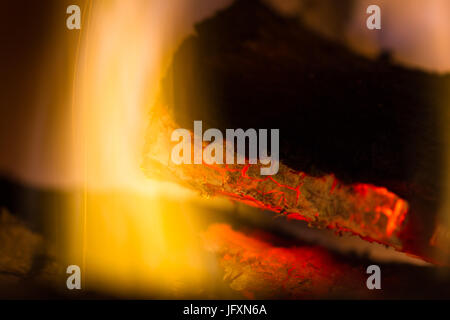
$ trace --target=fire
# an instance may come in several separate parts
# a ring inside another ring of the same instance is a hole
[[[70,248],[67,260],[71,264],[78,260],[84,273],[84,287],[88,289],[107,290],[116,294],[146,295],[160,291],[162,295],[175,294],[187,287],[197,287],[204,285],[211,268],[211,264],[201,250],[198,235],[200,220],[193,204],[194,194],[181,187],[168,183],[157,182],[144,176],[140,168],[141,157],[147,123],[147,115],[159,88],[159,82],[173,50],[192,22],[181,19],[186,12],[186,1],[108,1],[90,1],[85,11],[73,87],[72,124],[76,158],[83,185],[82,197],[74,203],[72,222],[67,231],[70,243]]]
[[[192,192],[176,184],[158,182],[149,178],[141,171],[140,164],[146,129],[150,107],[155,105],[161,79],[174,49],[186,32],[191,21],[185,19],[188,1],[179,0],[169,1],[117,1],[90,1],[89,9],[85,10],[73,88],[72,123],[76,160],[83,185],[82,198],[74,204],[73,224],[68,226],[70,245],[67,261],[71,264],[77,261],[81,264],[87,289],[107,290],[116,294],[145,295],[160,293],[164,295],[177,294],[188,288],[201,288],[208,282],[208,274],[214,273],[216,267],[203,250],[199,235],[203,222],[192,202],[197,200]],[[292,218],[315,222],[322,218],[316,207],[299,207],[300,200],[307,205],[310,188],[304,188],[305,181],[322,195],[329,194],[346,197],[348,193],[359,190],[357,185],[351,190],[340,185],[335,176],[325,176],[322,184],[300,172],[288,172],[286,181],[275,177],[257,178],[250,166],[205,166],[201,169],[207,172],[202,183],[203,189],[264,209],[268,209]],[[350,201],[357,212],[349,217],[343,217],[341,223],[327,226],[341,230],[361,230],[360,236],[374,235],[376,239],[386,240],[394,237],[408,211],[408,204],[387,190],[364,184],[366,193],[362,198]],[[158,165],[167,161],[160,151],[153,159],[145,163],[145,171],[160,170]],[[222,184],[236,188],[238,192],[225,188],[211,188],[207,181],[216,177]],[[365,214],[365,203],[380,204],[373,207],[375,216]],[[164,148],[170,147],[163,143],[154,146]],[[383,227],[373,229],[372,223]],[[158,132],[159,127],[155,126],[152,132]],[[167,115],[157,114],[164,120]],[[253,194],[245,193],[250,190],[256,190]],[[375,220],[366,221],[367,215]]]

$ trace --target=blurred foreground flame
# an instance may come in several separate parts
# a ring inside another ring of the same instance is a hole
[[[72,121],[74,142],[77,160],[84,183],[82,197],[74,205],[75,214],[68,231],[71,250],[67,260],[78,258],[83,266],[85,283],[85,289],[106,290],[114,294],[127,295],[169,295],[188,288],[191,294],[196,287],[204,287],[209,272],[214,271],[200,247],[198,232],[199,219],[189,201],[193,197],[192,193],[176,185],[148,180],[141,171],[139,165],[149,107],[153,104],[160,80],[171,53],[192,22],[185,20],[187,1],[108,1],[91,1],[83,26],[74,82]],[[74,228],[77,223],[81,228]]]

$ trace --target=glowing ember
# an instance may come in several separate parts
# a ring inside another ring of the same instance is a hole
[[[302,172],[295,172],[281,163],[278,174],[271,176],[260,176],[261,164],[229,165],[209,165],[205,163],[196,165],[176,165],[170,161],[170,151],[174,143],[170,141],[170,133],[177,127],[162,103],[153,109],[147,140],[147,151],[143,168],[150,177],[158,176],[167,179],[174,180],[197,190],[208,196],[221,195],[259,208],[273,211],[290,219],[304,220],[314,227],[335,229],[339,232],[350,232],[358,235],[365,239],[390,245],[402,250],[402,243],[398,235],[409,208],[408,203],[386,189],[367,184],[344,185],[333,175],[314,177]]]
[[[282,295],[286,298],[313,298],[338,296],[350,292],[360,297],[367,296],[370,292],[359,284],[364,283],[363,274],[357,267],[347,263],[341,262],[324,249],[313,246],[292,247],[288,248],[274,246],[265,235],[254,235],[250,236],[237,231],[232,230],[230,226],[222,224],[217,224],[209,227],[203,236],[206,248],[219,255],[219,263],[224,272],[224,280],[232,289],[251,299],[278,297]]]

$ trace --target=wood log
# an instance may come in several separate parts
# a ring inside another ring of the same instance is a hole
[[[233,6],[196,26],[196,35],[185,40],[175,55],[171,66],[164,81],[160,99],[151,114],[143,167],[149,176],[159,175],[189,185],[207,195],[221,195],[295,218],[307,220],[312,226],[335,228],[357,234],[366,239],[383,243],[433,262],[447,263],[450,244],[448,228],[437,220],[437,212],[443,196],[440,176],[444,168],[442,153],[445,147],[439,129],[439,102],[436,94],[450,84],[450,76],[437,75],[393,65],[386,54],[375,60],[359,56],[343,46],[308,29],[297,20],[281,17],[257,1],[237,1]],[[228,128],[280,128],[280,170],[274,177],[260,177],[258,165],[217,166],[197,165],[174,165],[170,160],[171,146],[170,133],[178,127],[192,129],[194,120],[202,120],[205,127],[220,128],[223,132]],[[433,255],[437,246],[440,257]]]
[[[450,290],[448,274],[448,269],[436,270],[436,267],[422,267],[405,264],[377,263],[381,271],[381,290],[368,290],[366,283],[368,278],[367,267],[374,263],[366,259],[346,256],[339,256],[320,247],[304,244],[286,244],[273,236],[252,231],[233,230],[230,226],[222,224],[216,224],[210,226],[203,236],[206,247],[218,256],[219,264],[223,271],[224,281],[235,291],[247,298],[266,299],[425,299],[445,299],[450,297]]]

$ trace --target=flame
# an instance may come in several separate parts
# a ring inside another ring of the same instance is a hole
[[[187,9],[187,1],[150,1],[146,0],[124,1],[90,1],[84,12],[84,23],[80,36],[80,43],[73,88],[72,122],[75,151],[78,167],[84,185],[81,199],[74,202],[74,215],[67,231],[70,243],[67,261],[72,263],[78,259],[84,272],[84,285],[86,289],[105,290],[114,294],[131,296],[156,294],[163,295],[177,294],[188,288],[204,286],[209,273],[214,270],[200,247],[198,235],[201,220],[192,206],[193,193],[176,185],[154,181],[145,177],[140,168],[143,141],[149,107],[154,104],[159,84],[174,48],[189,29],[190,22],[182,18]]]

